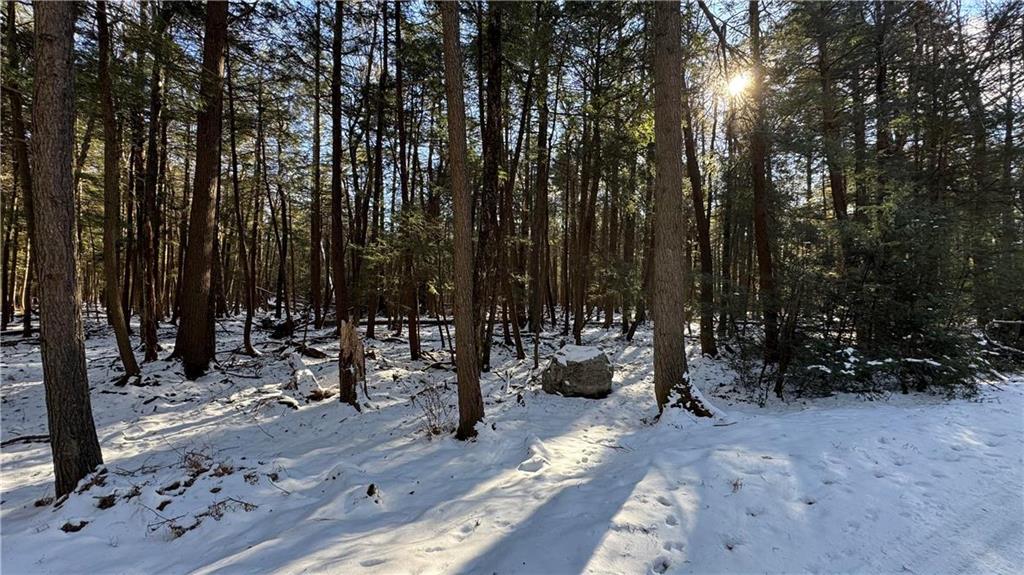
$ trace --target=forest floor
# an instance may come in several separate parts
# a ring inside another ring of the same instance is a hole
[[[422,404],[454,404],[455,374],[437,363],[449,355],[434,350],[434,360],[409,361],[405,340],[367,341],[368,392],[361,414],[333,399],[308,403],[304,397],[315,385],[306,373],[295,391],[283,389],[300,365],[284,346],[257,329],[258,359],[233,354],[241,342],[239,320],[219,323],[219,366],[198,381],[186,382],[176,362],[158,361],[145,365],[141,386],[114,387],[117,359],[113,338],[101,322],[87,322],[91,399],[107,469],[58,506],[52,506],[52,471],[47,443],[10,443],[1,452],[0,519],[3,573],[488,573],[558,574],[563,573],[1013,573],[1024,565],[1024,382],[1020,375],[984,384],[977,399],[948,400],[928,395],[851,395],[758,405],[736,399],[727,363],[693,358],[693,379],[733,423],[723,427],[678,414],[654,424],[651,333],[640,329],[631,345],[600,329],[587,331],[585,342],[605,349],[615,368],[614,392],[604,400],[572,399],[544,394],[532,376],[532,360],[517,361],[506,348],[495,346],[495,369],[482,378],[487,416],[477,440],[466,443],[428,433]],[[2,441],[47,433],[38,341],[2,347]],[[329,359],[302,358],[324,389],[337,389],[337,344],[325,329],[307,334],[312,345],[328,353]],[[423,328],[424,349],[438,349],[437,328]],[[159,331],[167,351],[173,344],[173,325]],[[540,356],[550,355],[561,339],[545,339]]]

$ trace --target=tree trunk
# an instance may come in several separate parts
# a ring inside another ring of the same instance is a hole
[[[155,50],[150,79],[150,104],[143,196],[140,200],[141,248],[140,262],[143,287],[143,301],[141,317],[141,334],[145,350],[144,361],[148,362],[158,360],[157,319],[158,244],[156,234],[156,222],[158,218],[157,193],[159,160],[158,139],[163,107],[162,49]],[[168,25],[171,12],[164,10],[159,10],[154,13],[152,32],[157,42],[161,40]]]
[[[252,323],[255,311],[255,261],[250,260],[245,231],[245,222],[242,215],[239,183],[237,146],[236,141],[234,82],[234,76],[229,46],[225,49],[226,70],[227,74],[226,78],[229,108],[229,127],[231,162],[231,174],[234,210],[239,249],[239,257],[245,283],[245,295],[246,315],[243,330],[243,347],[246,354],[252,356],[258,355],[251,342]],[[254,220],[259,216],[254,214]]]
[[[384,181],[383,176],[383,146],[384,118],[386,102],[385,89],[388,77],[388,70],[387,66],[388,42],[387,1],[381,4],[382,16],[382,32],[383,36],[381,66],[380,75],[378,79],[376,102],[376,122],[374,152],[374,186],[373,190],[374,206],[370,231],[370,244],[376,243],[379,227],[379,214],[382,206]],[[377,285],[367,286],[368,310],[368,320],[365,334],[367,338],[374,338],[376,319],[380,297],[380,293]]]
[[[538,89],[539,123],[537,141],[537,167],[532,214],[530,263],[530,293],[531,297],[530,314],[530,328],[533,334],[534,344],[534,368],[538,367],[540,334],[543,330],[543,307],[548,278],[548,174],[549,170],[548,127],[549,117],[548,94],[551,35],[551,26],[546,4],[537,4],[539,27],[539,74]]]
[[[14,146],[14,173],[24,199],[24,211],[27,223],[26,260],[26,269],[22,302],[23,313],[22,322],[23,328],[22,337],[29,337],[32,331],[31,280],[33,273],[33,263],[31,254],[35,253],[36,238],[32,191],[33,187],[32,169],[29,157],[27,130],[23,117],[23,102],[22,95],[18,88],[5,84],[4,89],[8,97],[10,106],[12,138]],[[15,42],[15,2],[7,1],[7,18],[8,24],[7,41],[8,63],[11,69],[17,71],[20,66],[18,57],[19,51]]]
[[[75,5],[71,3],[42,3],[34,6],[35,38],[35,56],[32,154],[36,161],[33,185],[35,229],[48,240],[38,243],[36,255],[39,278],[41,348],[49,433],[55,473],[55,491],[57,498],[70,493],[81,479],[103,462],[91,410],[80,299],[76,278],[74,224],[74,191],[72,185],[73,113],[74,107],[73,56]]]
[[[459,423],[456,438],[466,439],[476,435],[475,424],[484,417],[484,408],[479,382],[472,297],[473,293],[472,198],[468,187],[466,171],[466,134],[462,60],[460,41],[458,8],[455,2],[440,3],[443,26],[443,41],[448,118],[449,166],[453,199],[454,225],[454,312],[456,328],[456,358],[459,405]]]
[[[402,14],[401,3],[397,0],[394,5],[395,15],[395,50],[397,127],[399,144],[398,168],[399,172],[402,198],[403,225],[408,226],[413,206],[412,197],[409,188],[409,179],[406,150],[406,134],[403,83],[403,63],[401,26]],[[418,319],[418,282],[415,276],[411,246],[405,245],[404,266],[403,298],[409,325],[409,347],[411,360],[419,360],[421,352]]]
[[[119,297],[117,247],[120,231],[120,178],[118,130],[112,94],[112,81],[110,73],[111,44],[107,18],[107,1],[97,2],[96,15],[98,24],[100,97],[103,117],[104,139],[104,233],[103,249],[105,284],[105,300],[109,322],[113,328],[118,349],[126,378],[140,374],[134,355]]]
[[[682,82],[683,92],[683,106],[684,120],[683,129],[687,172],[690,183],[695,218],[701,270],[700,281],[700,331],[701,353],[713,357],[718,356],[714,332],[714,294],[713,255],[710,238],[710,223],[704,208],[704,193],[693,130],[693,120],[689,94],[684,78]]]
[[[779,360],[778,328],[778,297],[776,292],[775,277],[769,227],[770,214],[766,171],[767,143],[767,128],[764,117],[764,67],[761,58],[759,14],[759,0],[750,0],[749,5],[749,19],[753,68],[753,80],[752,87],[754,115],[750,146],[753,191],[754,195],[754,236],[757,254],[760,297],[764,312],[764,362],[775,363]]]
[[[189,226],[189,239],[184,261],[182,286],[180,324],[177,336],[175,354],[181,357],[186,378],[193,380],[207,371],[216,351],[212,317],[211,285],[215,206],[214,202],[215,186],[219,170],[219,143],[221,132],[223,73],[227,26],[228,2],[212,2],[207,5],[200,95],[202,102],[197,124],[195,176]]]
[[[332,121],[331,212],[332,266],[336,314],[339,330],[339,337],[343,335],[346,322],[352,321],[349,311],[345,267],[344,246],[342,222],[342,162],[343,158],[341,112],[341,76],[343,37],[343,1],[337,0],[335,4],[335,17],[333,25],[332,59],[331,109]],[[359,409],[354,368],[348,355],[343,351],[340,356],[340,401]]]
[[[681,81],[682,65],[680,36],[681,32],[680,3],[676,0],[656,3],[655,7],[654,38],[655,157],[656,165],[654,220],[654,277],[652,310],[654,322],[654,363],[655,393],[660,413],[667,407],[681,407],[698,416],[710,416],[711,413],[691,387],[687,366],[684,331],[684,279],[681,266],[686,235],[681,199],[682,187]]]
[[[310,226],[311,239],[310,254],[310,282],[311,300],[314,313],[314,326],[320,329],[323,325],[323,313],[321,268],[322,258],[321,170],[320,121],[321,39],[321,5],[316,1],[315,6],[314,41],[314,53],[313,141],[312,145],[313,161],[313,187],[311,201]]]

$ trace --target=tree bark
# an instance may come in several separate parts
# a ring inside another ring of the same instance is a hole
[[[162,49],[156,49],[154,55],[150,80],[150,106],[143,194],[140,199],[141,249],[140,263],[143,287],[143,301],[141,317],[141,333],[145,351],[144,362],[158,360],[157,321],[158,242],[156,235],[156,222],[158,218],[157,193],[159,159],[158,146],[159,127],[161,122],[163,104]],[[159,43],[168,25],[171,12],[163,9],[155,11],[151,31]]]
[[[35,36],[35,57],[32,152],[37,164],[33,184],[35,229],[48,240],[37,244],[36,260],[39,272],[41,313],[40,322],[42,360],[48,424],[55,475],[55,493],[58,498],[71,492],[79,481],[103,462],[91,410],[85,355],[85,346],[75,261],[74,214],[74,191],[72,186],[73,114],[74,107],[73,56],[75,5],[71,3],[41,3],[34,6]]]
[[[344,323],[352,320],[348,307],[348,297],[345,270],[344,244],[342,222],[342,167],[343,153],[341,133],[342,129],[341,116],[341,78],[343,30],[343,1],[337,0],[335,4],[335,17],[333,27],[331,104],[332,126],[331,205],[332,269],[335,294],[335,308],[340,337],[344,332]],[[359,409],[354,368],[348,355],[343,352],[340,357],[340,401]]]
[[[255,311],[255,260],[250,260],[245,231],[245,222],[242,214],[239,184],[237,142],[236,144],[236,123],[234,88],[234,74],[230,52],[230,48],[226,47],[225,53],[226,69],[226,79],[229,109],[229,128],[231,163],[231,174],[234,210],[238,240],[240,259],[245,285],[245,295],[246,315],[243,330],[243,347],[246,354],[252,356],[258,355],[251,342],[252,323]],[[254,214],[254,220],[259,216]]]
[[[33,265],[32,254],[36,252],[35,246],[36,238],[32,191],[33,187],[32,169],[29,157],[27,130],[23,117],[23,101],[21,91],[5,82],[3,88],[8,97],[10,105],[12,138],[14,146],[14,173],[24,199],[24,211],[27,223],[26,260],[26,269],[22,302],[23,313],[22,322],[23,328],[22,337],[29,337],[32,332],[31,280],[33,275]],[[7,1],[8,41],[7,51],[9,67],[13,70],[20,68],[19,51],[15,41],[15,1]]]
[[[197,123],[195,175],[189,225],[189,239],[184,262],[181,301],[181,314],[175,352],[182,360],[186,378],[195,379],[207,371],[216,351],[212,317],[211,285],[215,206],[214,202],[215,186],[219,170],[219,144],[221,128],[223,75],[227,27],[228,2],[212,2],[207,4],[200,97],[202,101]]]
[[[764,324],[764,362],[777,363],[779,358],[778,325],[778,297],[776,292],[775,277],[769,227],[770,216],[766,170],[767,142],[767,128],[764,117],[764,67],[761,57],[759,11],[759,0],[750,0],[749,5],[749,19],[753,68],[753,79],[752,86],[754,117],[750,141],[751,166],[754,197],[754,235],[758,264],[759,294],[763,308]]]
[[[443,44],[448,115],[449,167],[452,188],[454,219],[454,304],[459,416],[459,423],[456,438],[465,439],[476,436],[475,424],[484,417],[484,408],[479,382],[479,372],[477,364],[476,337],[473,309],[473,294],[472,197],[468,187],[466,171],[466,132],[462,61],[460,41],[458,8],[456,2],[442,2],[440,6],[443,23]]]
[[[403,225],[407,227],[413,206],[412,197],[409,188],[409,179],[406,149],[406,133],[403,84],[403,61],[401,27],[402,15],[401,2],[395,0],[395,50],[397,127],[399,140],[399,170],[402,201]],[[421,351],[418,318],[418,284],[413,263],[411,246],[405,245],[404,266],[403,298],[409,325],[409,347],[411,360],[419,360]],[[407,243],[412,238],[406,237]]]
[[[321,265],[323,256],[322,245],[321,154],[320,137],[321,133],[320,118],[321,43],[321,4],[315,1],[314,46],[314,54],[313,141],[312,145],[313,159],[313,187],[311,201],[310,224],[311,241],[310,252],[310,282],[311,300],[314,313],[314,325],[317,329],[323,326],[322,277]]]
[[[689,179],[697,229],[701,273],[700,278],[700,332],[701,354],[713,357],[718,356],[714,332],[714,294],[713,255],[710,238],[710,223],[704,208],[704,191],[697,154],[693,130],[693,120],[689,94],[684,77],[682,81],[684,122],[683,128],[687,174]]]
[[[680,36],[681,32],[680,3],[676,0],[656,3],[655,8],[654,39],[655,159],[656,165],[654,219],[654,277],[652,310],[654,322],[654,366],[655,392],[659,413],[667,407],[682,407],[698,416],[710,416],[711,413],[691,387],[687,366],[684,331],[684,279],[681,266],[686,236],[682,205],[682,182],[681,85],[682,63]]]
[[[548,127],[549,117],[548,94],[551,35],[551,26],[546,4],[537,4],[539,28],[539,44],[538,119],[539,123],[537,141],[537,167],[532,214],[530,268],[530,293],[531,297],[530,314],[530,328],[533,334],[534,344],[534,368],[539,364],[539,342],[543,326],[543,307],[548,278],[548,180],[549,168]]]
[[[100,96],[103,118],[104,140],[104,230],[103,251],[105,283],[105,296],[108,319],[114,331],[119,353],[126,377],[132,377],[140,373],[134,356],[123,311],[119,298],[117,247],[120,231],[120,176],[118,131],[112,92],[112,81],[110,72],[111,44],[107,16],[107,1],[97,2],[96,13],[98,28]]]

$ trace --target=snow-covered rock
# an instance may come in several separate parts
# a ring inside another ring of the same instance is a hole
[[[605,353],[597,347],[566,345],[555,353],[542,375],[542,386],[545,392],[571,397],[602,398],[610,394],[613,370]]]

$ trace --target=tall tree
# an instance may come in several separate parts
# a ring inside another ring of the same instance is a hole
[[[310,281],[311,301],[314,313],[314,326],[320,328],[323,324],[322,279],[321,265],[323,256],[322,245],[321,153],[320,104],[321,58],[321,2],[315,2],[314,31],[314,65],[313,128],[313,187],[311,199],[310,224],[311,243],[310,252]]]
[[[150,81],[150,102],[143,198],[136,198],[140,201],[141,249],[140,263],[143,287],[143,301],[141,319],[141,333],[145,351],[144,361],[155,361],[158,357],[157,325],[158,319],[158,226],[159,218],[157,196],[159,157],[158,147],[160,126],[163,115],[163,48],[160,44],[166,31],[173,13],[166,6],[158,9],[154,3],[152,31],[157,46],[154,51]]]
[[[237,142],[234,88],[234,75],[230,47],[226,47],[225,60],[227,76],[226,80],[229,106],[229,129],[231,164],[231,179],[233,195],[233,203],[240,264],[243,270],[246,313],[243,328],[243,349],[247,355],[254,356],[258,354],[252,344],[251,337],[252,327],[255,310],[256,286],[256,268],[255,253],[250,254],[251,250],[247,244],[245,229],[245,220],[242,214],[240,193]],[[253,215],[255,231],[259,215],[257,209]]]
[[[460,41],[458,6],[456,2],[443,2],[439,4],[443,22],[443,44],[448,120],[449,166],[454,214],[454,301],[457,375],[459,406],[459,423],[456,438],[466,439],[476,435],[475,424],[484,417],[484,407],[479,382],[479,371],[477,363],[476,334],[473,313],[473,286],[472,199],[467,180],[466,167],[466,130],[462,59]]]
[[[655,392],[659,413],[667,407],[681,407],[699,416],[711,416],[711,412],[694,391],[689,380],[685,345],[684,282],[682,263],[686,236],[682,205],[682,160],[683,152],[681,126],[682,63],[680,3],[674,0],[656,3],[653,22],[655,125],[654,258],[654,272],[652,312],[654,323],[654,366]]]
[[[70,493],[81,479],[103,462],[92,414],[86,366],[80,295],[76,273],[74,224],[75,210],[72,169],[74,92],[73,57],[75,4],[54,2],[35,4],[34,9],[35,35],[35,60],[32,152],[36,168],[33,183],[35,229],[47,239],[38,243],[36,257],[40,271],[39,282],[41,348],[48,423],[55,475],[56,497]]]
[[[176,341],[175,354],[181,357],[186,378],[195,379],[207,371],[216,351],[213,317],[211,283],[213,260],[213,235],[215,231],[215,201],[216,181],[219,175],[224,58],[227,36],[228,2],[212,2],[207,5],[200,90],[201,104],[197,122],[196,151],[196,162],[190,215],[188,244],[185,255],[182,278],[180,323]]]
[[[765,74],[761,51],[760,33],[759,0],[750,0],[749,5],[749,18],[751,53],[753,69],[751,90],[752,94],[753,118],[750,137],[750,155],[754,204],[754,236],[758,266],[759,287],[764,319],[764,359],[766,363],[776,363],[779,358],[778,296],[776,292],[775,277],[769,225],[770,215],[766,169],[767,143],[767,128],[765,117],[764,78]]]
[[[548,180],[550,156],[548,146],[549,111],[548,100],[548,88],[550,73],[550,53],[552,29],[548,4],[539,3],[535,6],[538,13],[539,26],[537,31],[539,56],[538,108],[537,162],[536,181],[532,211],[530,269],[530,328],[534,335],[534,362],[536,368],[539,361],[539,341],[543,325],[543,308],[548,278]]]
[[[689,90],[683,77],[683,107],[684,119],[683,128],[687,174],[690,183],[700,260],[700,341],[702,354],[714,357],[717,353],[714,331],[714,294],[713,255],[710,237],[710,221],[704,207],[704,188],[699,165],[693,127],[693,116]]]
[[[120,357],[127,378],[140,374],[132,348],[119,294],[117,246],[120,232],[120,156],[117,119],[114,106],[111,73],[111,42],[107,17],[107,1],[97,1],[96,12],[98,32],[100,96],[103,118],[104,142],[104,204],[103,253],[105,284],[105,297],[108,319],[114,331]]]
[[[406,135],[405,108],[403,79],[402,10],[400,1],[396,0],[394,5],[395,13],[395,33],[396,105],[399,142],[398,167],[402,198],[402,225],[408,228],[413,206],[412,196],[410,192],[406,148]],[[418,313],[418,283],[415,278],[411,247],[405,245],[404,265],[406,280],[403,284],[403,297],[409,324],[409,346],[411,359],[418,360],[421,354]]]
[[[331,207],[331,219],[332,267],[337,324],[343,341],[346,322],[353,321],[350,315],[345,270],[345,247],[343,231],[342,208],[343,203],[342,174],[343,149],[342,145],[341,90],[344,3],[340,0],[335,1],[335,16],[333,25],[332,56],[331,110],[332,122]],[[350,363],[352,359],[342,350],[340,361],[340,401],[359,409],[354,368]]]
[[[33,183],[26,126],[23,117],[23,100],[21,91],[6,80],[3,84],[3,91],[7,94],[10,106],[11,127],[14,150],[13,154],[15,178],[22,191],[24,202],[24,213],[27,221],[26,262],[23,297],[22,337],[31,336],[32,328],[31,282],[33,274],[33,257],[36,239],[32,192]],[[20,68],[19,49],[15,41],[16,35],[16,1],[7,0],[7,57],[11,71]]]

